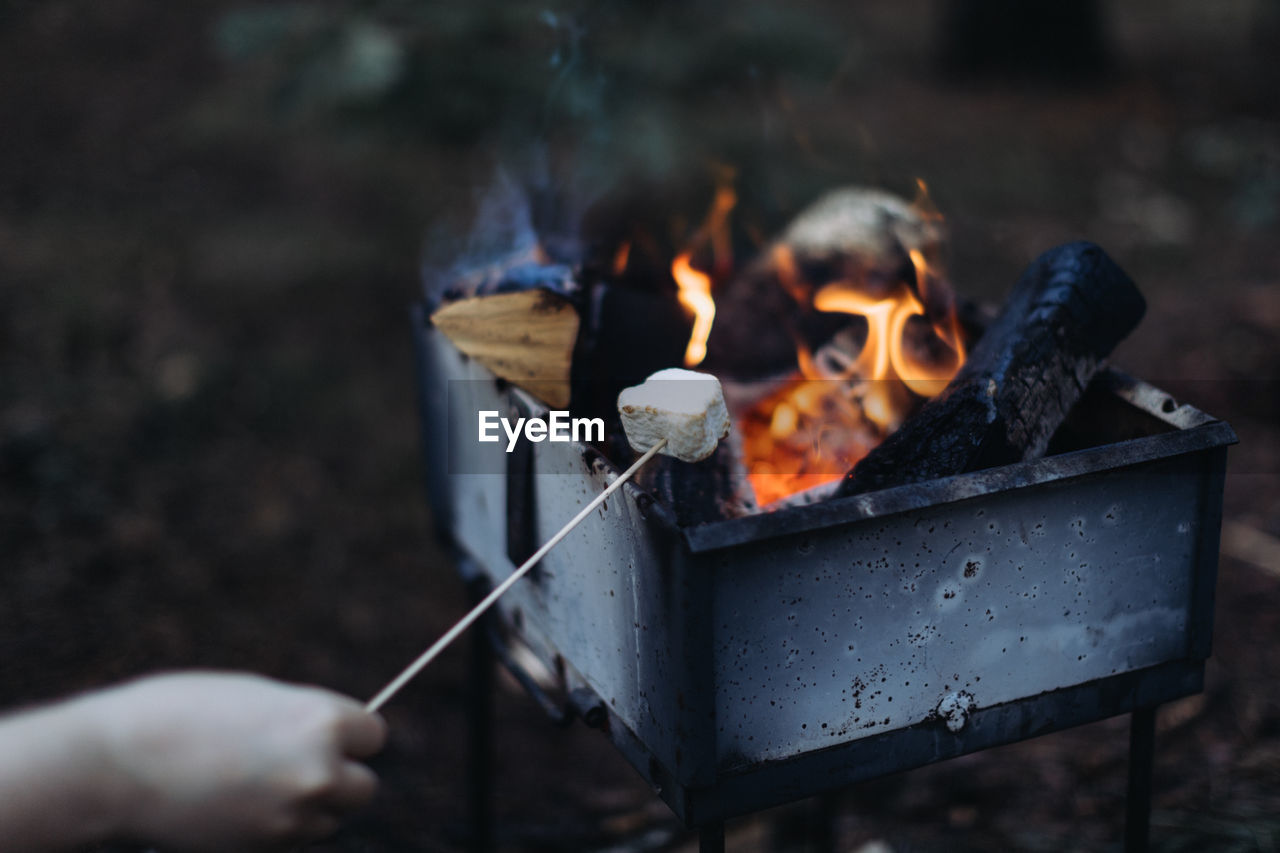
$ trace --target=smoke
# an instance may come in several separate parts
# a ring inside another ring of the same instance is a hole
[[[422,267],[424,294],[429,302],[436,302],[456,279],[491,266],[509,265],[519,260],[532,260],[538,257],[540,241],[533,224],[532,206],[527,186],[515,178],[509,169],[498,165],[488,185],[477,192],[473,217],[469,224],[461,223],[457,217],[441,219],[428,233]]]
[[[812,168],[814,139],[797,131],[804,145],[792,145],[783,128],[797,124],[794,116],[775,116],[761,101],[783,98],[782,81],[804,92],[829,80],[847,51],[836,27],[809,11],[784,9],[759,0],[730,5],[723,0],[646,4],[584,0],[567,9],[545,4],[504,14],[504,43],[525,56],[494,56],[493,66],[513,72],[502,84],[513,96],[493,104],[501,112],[492,148],[497,165],[467,227],[438,227],[428,244],[428,292],[440,292],[431,282],[443,275],[539,250],[544,262],[574,266],[596,263],[597,231],[624,239],[638,230],[622,222],[616,229],[596,221],[604,210],[616,220],[636,220],[657,245],[680,240],[685,229],[703,214],[716,165],[730,163],[744,177],[740,211],[759,218],[766,230],[781,214],[829,183],[831,168]]]
[[[474,213],[468,223],[452,216],[436,224],[427,236],[422,270],[427,299],[437,299],[459,276],[485,268],[521,262],[553,262],[573,265],[581,261],[580,224],[584,213],[605,190],[611,179],[599,166],[608,158],[602,153],[612,135],[607,99],[607,75],[587,51],[590,29],[581,15],[547,8],[537,13],[536,20],[551,37],[544,65],[552,71],[535,125],[506,126],[500,134],[490,178],[476,194]]]

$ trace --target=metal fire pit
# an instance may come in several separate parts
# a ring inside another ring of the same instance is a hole
[[[539,570],[500,600],[495,634],[529,649],[687,825],[704,829],[705,850],[720,845],[724,819],[905,769],[1136,710],[1129,846],[1145,844],[1145,792],[1155,705],[1200,691],[1211,635],[1226,448],[1237,439],[1230,427],[1143,383],[1110,371],[1099,376],[1044,459],[692,528],[679,528],[667,509],[630,484],[547,556]],[[452,538],[471,577],[497,583],[617,473],[613,465],[583,444],[521,442],[522,453],[475,441],[476,411],[537,414],[542,406],[460,353],[416,315],[428,484],[437,526]]]

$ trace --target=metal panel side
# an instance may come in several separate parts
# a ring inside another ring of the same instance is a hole
[[[426,376],[423,400],[423,419],[427,426],[426,464],[433,510],[439,505],[447,513],[454,542],[473,557],[496,583],[515,569],[506,555],[506,455],[500,443],[478,443],[468,430],[474,430],[476,413],[482,409],[508,410],[507,393],[500,391],[492,373],[460,353],[444,336],[428,326],[421,335]]]
[[[529,646],[551,658],[551,667],[574,672],[607,705],[609,712],[646,744],[654,756],[682,777],[693,779],[695,755],[689,753],[682,716],[693,692],[685,634],[696,621],[690,618],[698,585],[678,554],[682,542],[664,524],[648,516],[637,500],[643,493],[623,488],[564,538],[544,559],[527,581],[512,588],[498,605]],[[535,521],[537,539],[544,542],[616,475],[586,462],[581,445],[549,443],[536,444],[532,473],[534,501],[542,509]]]
[[[687,529],[686,536],[693,552],[703,552],[790,534],[796,534],[847,524],[853,521],[927,509],[948,503],[1041,486],[1049,483],[1185,455],[1237,442],[1234,431],[1225,422],[1212,422],[1184,430],[1118,442],[1102,446],[857,495],[705,524]]]
[[[452,537],[454,525],[453,509],[448,490],[448,465],[447,446],[438,438],[447,434],[448,409],[446,372],[441,364],[441,354],[434,344],[438,334],[429,326],[425,306],[419,302],[411,307],[410,314],[414,347],[423,471],[434,527],[441,536]]]
[[[1223,446],[1199,455],[1200,475],[1200,512],[1199,541],[1197,550],[1188,641],[1188,656],[1198,659],[1206,659],[1211,655],[1216,582],[1220,547],[1227,451]]]
[[[675,793],[663,792],[664,800],[682,805],[676,812],[688,826],[697,826],[738,816],[942,760],[1100,720],[1139,708],[1149,707],[1202,691],[1204,666],[1198,662],[1176,661],[1018,700],[974,712],[961,732],[950,732],[939,722],[927,722],[781,761],[762,763],[722,775],[714,787]]]
[[[1202,518],[1197,460],[1185,456],[812,532],[718,551],[712,623],[715,634],[718,754],[721,769],[779,759],[913,725],[933,716],[947,696],[982,708],[1184,657]]]

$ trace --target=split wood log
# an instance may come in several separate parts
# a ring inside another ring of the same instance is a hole
[[[1131,279],[1096,244],[1077,242],[1054,248],[1038,258],[1022,275],[1001,312],[947,388],[856,465],[840,483],[839,497],[1002,465],[1043,455],[1050,439],[1111,350],[1140,322],[1146,303]]]
[[[525,265],[506,270],[499,276],[488,274],[453,291],[456,300],[444,303],[431,314],[431,322],[462,352],[505,379],[538,397],[555,409],[569,408],[574,351],[581,324],[576,302],[579,291],[568,268],[557,266]]]

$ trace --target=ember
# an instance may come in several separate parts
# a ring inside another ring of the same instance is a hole
[[[829,280],[809,280],[801,270],[787,241],[776,244],[771,254],[778,283],[795,301],[820,312],[860,317],[866,329],[858,342],[854,323],[813,353],[804,341],[797,342],[797,371],[778,389],[737,413],[743,437],[743,460],[758,503],[763,506],[800,491],[838,480],[914,410],[919,399],[937,395],[964,362],[964,349],[949,288],[938,264],[928,264],[924,250],[940,253],[924,239],[903,247],[905,233],[865,238]],[[941,220],[920,181],[920,196],[910,205],[880,194],[846,196],[841,226],[856,222],[854,229],[887,229],[895,219],[881,213],[886,208],[916,225],[915,233],[939,234]],[[687,255],[682,255],[673,269],[683,302],[697,294],[711,305],[699,312],[688,350],[701,360],[714,311],[708,278],[687,269]],[[907,251],[911,264],[898,266],[902,275],[886,284],[882,271],[893,266],[893,251]],[[934,319],[928,319],[924,299],[944,308]],[[826,225],[832,217],[825,212],[818,214]]]

